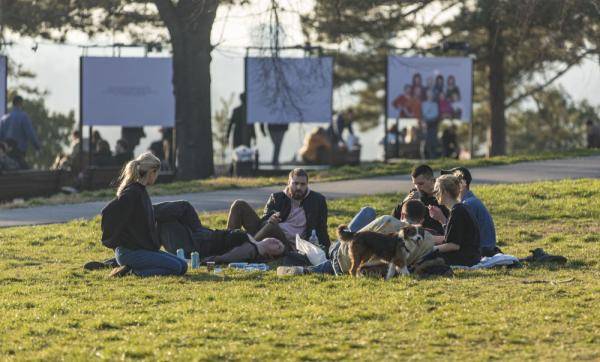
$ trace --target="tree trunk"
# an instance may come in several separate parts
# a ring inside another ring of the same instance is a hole
[[[170,1],[157,0],[156,3],[162,18],[169,30],[173,51],[173,79],[175,98],[175,135],[177,151],[178,178],[185,180],[209,177],[214,174],[212,131],[211,120],[211,86],[210,67],[212,46],[210,41],[212,28],[218,4],[218,0],[193,1],[180,0],[176,6]]]
[[[504,48],[502,31],[496,19],[492,18],[488,25],[488,42],[489,90],[489,99],[491,114],[491,121],[489,139],[488,155],[493,156],[506,154],[506,130],[505,107],[504,68],[505,48]]]

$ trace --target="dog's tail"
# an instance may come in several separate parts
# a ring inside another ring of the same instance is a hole
[[[337,230],[337,232],[339,239],[343,242],[347,242],[352,241],[353,235],[354,237],[354,232],[352,232],[348,230],[348,226],[344,224],[345,225],[340,225]]]

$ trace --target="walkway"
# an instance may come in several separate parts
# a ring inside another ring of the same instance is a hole
[[[475,168],[471,169],[474,185],[484,183],[517,183],[570,178],[600,178],[600,156],[521,163],[509,165]],[[87,203],[36,207],[17,209],[0,210],[0,227],[56,223],[64,222],[79,218],[91,218],[97,215],[106,202],[89,202]],[[332,182],[314,183],[310,185],[312,189],[322,193],[329,199],[341,198],[395,192],[407,192],[411,187],[410,177],[406,175],[395,175],[382,177]],[[237,199],[244,199],[255,207],[262,207],[271,193],[281,190],[281,186],[247,189],[224,190],[220,191],[153,197],[153,202],[158,202],[181,199],[190,201],[199,212],[227,210],[232,202]]]

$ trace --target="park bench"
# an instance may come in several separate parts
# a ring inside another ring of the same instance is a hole
[[[59,170],[20,170],[18,171],[6,171],[0,175],[0,201],[8,201],[17,198],[27,198],[45,196],[51,195],[60,191],[61,186],[65,185],[70,177],[70,173]]]
[[[417,159],[421,158],[420,143],[416,143],[404,144],[399,144],[397,150],[395,144],[388,144],[386,151],[388,159],[393,158],[398,158]]]
[[[86,190],[95,190],[107,188],[115,186],[122,169],[120,166],[110,166],[106,167],[90,166],[85,169],[82,176],[81,189]],[[167,183],[172,182],[175,178],[175,172],[161,170],[157,179],[156,183]]]

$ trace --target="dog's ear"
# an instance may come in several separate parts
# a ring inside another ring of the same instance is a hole
[[[350,241],[354,235],[355,234],[349,231],[346,224],[345,224],[338,226],[337,232],[338,236],[341,241]]]

